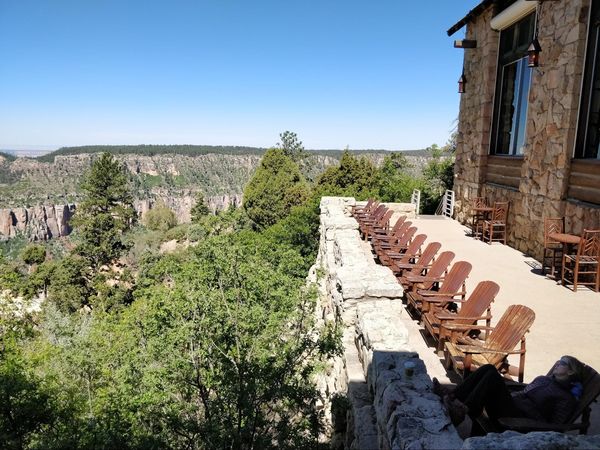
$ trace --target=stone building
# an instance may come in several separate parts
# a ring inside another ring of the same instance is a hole
[[[565,216],[567,232],[578,234],[585,228],[600,228],[600,0],[484,0],[448,30],[449,36],[466,26],[465,40],[456,43],[464,54],[463,73],[464,91],[461,95],[455,169],[456,212],[459,220],[468,221],[471,197],[484,196],[490,202],[508,200],[510,204],[508,220],[508,244],[540,259],[543,246],[543,218]],[[538,45],[538,67],[531,67],[527,51],[534,42]]]

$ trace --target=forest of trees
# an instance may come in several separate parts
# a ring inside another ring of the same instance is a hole
[[[245,189],[243,207],[211,215],[199,193],[190,224],[176,225],[166,205],[138,221],[131,206],[131,195],[124,169],[108,152],[97,158],[81,185],[84,200],[74,219],[75,232],[58,245],[29,244],[14,257],[0,256],[0,447],[15,449],[210,449],[319,448],[317,441],[323,418],[316,406],[318,396],[313,377],[341,348],[339,332],[334,326],[318,327],[314,317],[315,287],[305,282],[308,271],[315,261],[318,243],[319,202],[322,195],[351,195],[361,199],[376,197],[386,201],[407,201],[413,188],[421,188],[429,210],[452,180],[452,158],[439,153],[417,180],[406,174],[407,161],[399,154],[390,155],[380,168],[345,151],[339,165],[326,170],[313,182],[304,179],[298,166],[306,153],[294,133],[285,132],[281,144],[265,153],[261,165]],[[179,244],[175,251],[161,252],[161,243],[176,240]],[[33,301],[39,308],[26,309]]]

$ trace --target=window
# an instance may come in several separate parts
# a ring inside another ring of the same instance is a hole
[[[492,127],[492,154],[518,156],[523,154],[524,143],[531,72],[527,65],[527,49],[533,38],[535,22],[535,14],[530,14],[519,22],[501,31],[497,80],[494,110],[494,119]]]
[[[575,151],[575,158],[589,159],[600,159],[600,42],[600,0],[594,0],[592,4],[588,42],[588,46],[586,52],[586,61],[581,98],[581,102],[578,132]]]

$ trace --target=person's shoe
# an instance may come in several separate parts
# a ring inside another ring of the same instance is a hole
[[[444,396],[448,395],[452,396],[454,389],[450,387],[441,385],[439,381],[435,376],[432,380],[433,386],[433,392],[441,398],[445,397]]]
[[[468,412],[468,407],[457,399],[453,398],[449,395],[445,395],[443,398],[443,402],[445,406],[448,411],[452,423],[456,426],[463,422]]]

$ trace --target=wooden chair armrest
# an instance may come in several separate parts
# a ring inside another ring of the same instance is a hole
[[[464,331],[476,329],[481,330],[485,330],[490,331],[494,328],[482,325],[474,325],[454,323],[441,323],[440,326],[446,329],[453,331]]]
[[[459,319],[472,320],[474,321],[491,319],[492,317],[491,315],[481,316],[463,316],[457,317],[457,315],[455,314],[450,314],[442,312],[436,312],[438,313],[434,313],[435,317],[442,321]]]
[[[443,295],[433,296],[422,296],[422,301],[430,303],[439,303],[450,302],[457,303],[464,302],[465,300],[458,298],[460,299],[454,299],[452,295],[450,294],[445,295],[441,294]]]
[[[523,350],[502,350],[490,349],[473,345],[463,345],[459,344],[455,346],[461,351],[466,354],[479,354],[484,353],[507,354],[522,354],[526,352]]]
[[[559,424],[541,421],[533,419],[525,418],[502,417],[498,419],[499,423],[506,428],[517,431],[551,431],[564,432],[579,429],[584,425],[580,423],[568,424]]]
[[[461,295],[458,293],[440,293],[439,291],[429,290],[418,290],[417,293],[422,296],[425,297],[442,297],[451,298],[457,295]]]
[[[420,282],[440,282],[444,280],[444,278],[442,277],[429,277],[425,275],[426,276],[412,276],[410,275],[406,277],[407,281],[415,283]]]
[[[395,266],[400,269],[408,269],[419,268],[424,269],[429,266],[421,265],[420,265],[409,263],[396,263]]]

